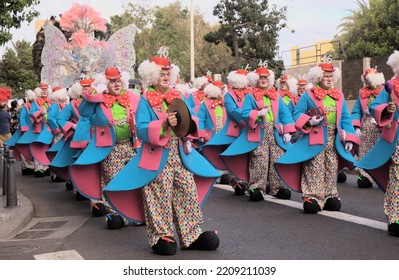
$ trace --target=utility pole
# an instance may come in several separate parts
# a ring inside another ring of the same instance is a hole
[[[191,81],[194,81],[195,77],[195,72],[194,68],[195,63],[194,58],[194,15],[193,4],[193,0],[190,0],[190,77]]]

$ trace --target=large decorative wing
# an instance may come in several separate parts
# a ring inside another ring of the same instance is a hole
[[[119,30],[112,35],[107,42],[107,45],[101,54],[98,59],[92,66],[92,71],[98,73],[103,72],[105,68],[114,66],[118,67],[120,71],[126,71],[130,72],[135,64],[136,58],[134,46],[136,31],[137,33],[137,27],[133,24],[129,25]]]
[[[68,43],[63,33],[57,28],[51,24],[46,23],[44,27],[45,43],[42,53],[41,60],[43,66],[41,73],[41,82],[49,84],[53,86],[70,87],[79,77],[80,71],[75,59],[74,58],[75,54],[70,50],[68,48]]]

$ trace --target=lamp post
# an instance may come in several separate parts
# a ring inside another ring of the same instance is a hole
[[[194,58],[194,15],[193,4],[193,0],[190,0],[190,77],[191,81],[194,81],[195,77],[194,68],[195,63]]]

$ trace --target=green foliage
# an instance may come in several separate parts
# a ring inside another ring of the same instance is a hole
[[[224,41],[230,49],[235,58],[237,69],[242,65],[249,64],[254,67],[258,64],[259,60],[267,60],[271,66],[276,66],[281,62],[275,62],[274,59],[277,53],[278,32],[286,26],[286,6],[278,10],[274,4],[270,9],[267,0],[221,0],[214,8],[213,14],[219,18],[220,28],[205,35],[204,39],[208,42],[218,44]]]
[[[337,53],[343,58],[345,53],[347,59],[353,59],[365,57],[379,57],[390,54],[399,47],[399,20],[398,16],[399,12],[399,1],[383,0],[369,0],[369,6],[363,1],[357,0],[359,9],[351,11],[353,15],[343,18],[344,22],[340,26],[342,29],[341,33],[335,37],[342,42],[344,53],[342,50]]]
[[[6,84],[10,88],[12,89],[14,98],[22,98],[26,89],[33,89],[38,85],[39,81],[33,69],[32,56],[32,48],[29,42],[23,40],[21,41],[17,41],[14,46],[14,50],[9,48],[7,48],[0,62],[0,83]]]
[[[40,0],[0,0],[0,45],[4,45],[4,44],[12,39],[12,33],[10,32],[11,28],[20,28],[22,23],[26,21],[31,22],[39,13],[34,9],[34,5],[40,4]]]

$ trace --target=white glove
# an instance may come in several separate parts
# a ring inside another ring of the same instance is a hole
[[[321,117],[317,118],[317,116],[313,116],[309,121],[312,126],[318,125],[323,119],[323,117]]]
[[[283,139],[284,143],[290,142],[292,137],[291,134],[287,133],[283,135]]]
[[[186,154],[190,154],[192,151],[192,145],[191,141],[188,141],[184,142],[184,151]]]
[[[353,147],[353,143],[351,142],[345,142],[345,149],[348,153],[349,152],[351,151]]]
[[[76,130],[77,124],[73,124],[72,129]]]
[[[95,88],[98,93],[102,93],[107,90],[107,85],[103,84],[98,84]]]
[[[269,110],[269,107],[266,107],[264,108],[260,110],[259,109],[258,116],[261,117],[262,117],[266,115]]]
[[[367,115],[370,115],[369,109],[367,109],[363,112]]]
[[[360,137],[361,135],[361,129],[358,127],[355,128],[355,133],[357,137]]]

